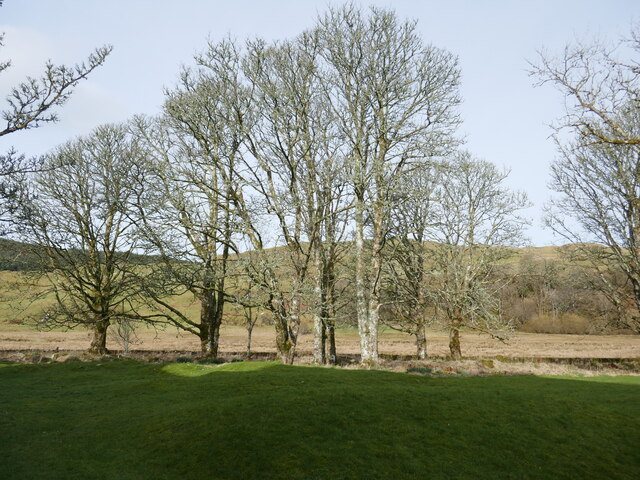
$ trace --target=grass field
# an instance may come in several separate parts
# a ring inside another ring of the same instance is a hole
[[[398,479],[428,478],[433,479],[635,479],[640,478],[640,377],[575,378],[518,376],[434,378],[387,372],[286,366],[272,363],[234,363],[221,366],[186,364],[148,364],[129,361],[0,366],[0,478],[31,479]]]

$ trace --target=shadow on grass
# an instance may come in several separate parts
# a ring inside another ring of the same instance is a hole
[[[640,442],[640,377],[575,378],[520,376],[433,378],[386,372],[286,366],[276,363],[245,362],[222,365],[171,364],[163,365],[119,361],[106,363],[4,366],[0,371],[0,478],[166,479],[230,479],[263,478],[275,479],[352,478],[390,479],[437,478],[635,478],[640,468],[637,446]]]

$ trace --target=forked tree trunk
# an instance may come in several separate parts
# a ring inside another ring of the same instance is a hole
[[[220,324],[216,325],[210,325],[205,328],[201,326],[200,329],[200,335],[201,353],[204,355],[215,359],[218,355],[219,341],[219,332]]]
[[[461,351],[459,333],[459,328],[454,326],[450,328],[449,343],[450,353],[453,360],[459,360],[462,358]]]
[[[215,293],[211,291],[205,291],[201,299],[201,303],[199,335],[201,344],[201,353],[212,358],[217,358],[219,345],[219,334],[222,317],[216,297]]]
[[[295,356],[295,343],[296,337],[294,336],[289,328],[288,318],[284,312],[272,312],[274,316],[276,335],[276,342],[277,354],[280,361],[286,364],[292,364]]]
[[[105,354],[109,352],[106,347],[107,331],[110,323],[108,319],[105,320],[100,320],[95,323],[93,327],[93,337],[88,351],[92,353],[99,354]]]

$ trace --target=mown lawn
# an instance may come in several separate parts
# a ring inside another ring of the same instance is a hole
[[[128,361],[0,366],[0,479],[416,479],[535,479],[640,479],[640,377],[560,378],[517,376],[430,378],[396,373],[285,366],[272,363],[239,363],[220,366],[184,364],[147,364]]]

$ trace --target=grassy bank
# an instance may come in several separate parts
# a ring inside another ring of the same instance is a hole
[[[241,363],[217,366],[185,364],[150,364],[124,361],[108,363],[76,363],[37,365],[2,365],[0,378],[0,478],[59,479],[269,479],[554,478],[637,478],[640,468],[640,377],[580,378],[544,378],[535,376],[455,378],[430,378],[396,373],[285,366],[271,363]]]

